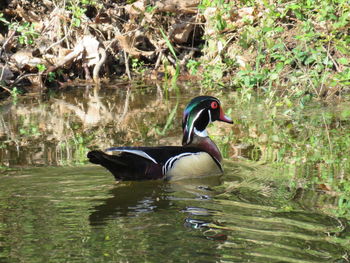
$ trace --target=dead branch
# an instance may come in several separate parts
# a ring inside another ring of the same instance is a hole
[[[101,56],[100,60],[98,62],[95,66],[93,72],[93,78],[94,82],[98,82],[99,80],[99,72],[101,68],[101,66],[105,63],[107,55],[106,54],[106,50],[104,48],[100,47],[99,47],[98,51]]]

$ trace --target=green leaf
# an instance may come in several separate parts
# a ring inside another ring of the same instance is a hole
[[[337,62],[340,64],[344,65],[348,65],[349,64],[349,60],[347,58],[343,57],[338,59],[337,58]]]
[[[161,28],[160,27],[160,31],[164,39],[165,40],[168,47],[173,56],[177,59],[176,60],[178,59],[175,51],[171,43],[168,38],[165,34]]]
[[[341,113],[341,115],[342,119],[348,119],[350,116],[350,109],[344,109]]]
[[[42,64],[38,64],[37,67],[39,72],[44,72],[46,70],[46,66]]]

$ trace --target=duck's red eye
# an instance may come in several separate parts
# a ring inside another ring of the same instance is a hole
[[[211,103],[211,108],[214,109],[216,109],[218,107],[218,103],[214,101]]]

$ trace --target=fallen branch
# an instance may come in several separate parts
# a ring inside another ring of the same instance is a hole
[[[81,55],[84,50],[84,46],[82,44],[78,44],[75,49],[70,53],[64,57],[64,58],[57,62],[55,66],[52,66],[48,68],[47,73],[51,72],[63,66],[69,62],[70,62],[74,59]]]

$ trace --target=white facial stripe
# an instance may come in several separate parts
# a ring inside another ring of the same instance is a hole
[[[150,160],[156,164],[157,164],[157,161],[145,152],[141,150],[124,149],[121,149],[117,147],[115,148],[110,148],[105,151],[114,151],[125,152],[137,155],[147,159]]]
[[[209,110],[208,108],[209,121],[208,125],[210,123],[212,123],[211,114],[210,108]]]
[[[201,114],[204,109],[203,109],[199,111],[195,117],[192,123],[191,124],[189,131],[188,135],[189,133],[189,135],[187,139],[187,143],[191,142],[190,141],[190,137],[192,136],[190,136],[192,132],[193,128],[193,126],[195,122]]]

